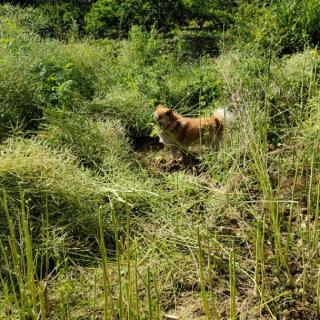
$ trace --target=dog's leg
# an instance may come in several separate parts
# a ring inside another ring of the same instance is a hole
[[[175,147],[171,147],[171,152],[174,159],[173,161],[176,161],[180,163],[181,164],[185,165],[190,162],[190,154],[186,148],[174,146]]]
[[[170,147],[172,157],[172,161],[170,162],[178,161],[181,156],[180,150],[176,147],[178,146],[172,145]]]
[[[180,150],[180,153],[182,157],[181,156],[181,160],[183,164],[187,164],[189,160],[189,152],[188,154],[187,150]]]

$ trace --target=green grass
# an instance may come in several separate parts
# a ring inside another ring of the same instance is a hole
[[[1,17],[1,23],[6,29],[0,35],[0,88],[5,94],[0,97],[1,120],[0,175],[0,270],[0,319],[169,319],[175,316],[182,319],[316,319],[319,315],[319,202],[320,194],[319,171],[319,84],[318,73],[319,57],[316,49],[307,49],[294,55],[279,57],[273,51],[251,50],[244,46],[223,52],[216,59],[205,56],[198,60],[189,59],[177,49],[169,50],[155,33],[148,34],[134,27],[128,40],[89,40],[63,42],[39,38],[21,26],[12,14],[9,21]],[[209,114],[216,106],[227,105],[235,114],[235,123],[228,130],[220,150],[203,152],[192,167],[172,170],[166,165],[169,155],[168,150],[162,150],[149,138],[153,125],[153,108],[158,100],[187,115]]]

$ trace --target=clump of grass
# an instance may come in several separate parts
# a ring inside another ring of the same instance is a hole
[[[309,150],[313,148],[317,148],[319,132],[320,128],[319,127],[320,113],[319,108],[320,98],[318,94],[316,94],[310,99],[305,107],[305,112],[302,120],[301,118],[299,122],[293,133],[295,137],[295,143],[299,144],[305,148]],[[316,153],[316,158],[318,162],[318,157]]]
[[[6,142],[1,153],[0,178],[0,187],[7,190],[9,194],[14,194],[20,190],[26,190],[30,195],[34,194],[36,198],[43,199],[46,194],[50,197],[50,208],[64,219],[64,223],[69,223],[76,228],[93,228],[88,221],[95,222],[95,211],[97,206],[110,203],[105,199],[114,198],[124,203],[126,198],[136,210],[143,204],[147,205],[146,200],[146,195],[153,195],[152,189],[153,181],[145,178],[145,173],[130,169],[130,162],[120,162],[109,163],[111,170],[106,166],[103,170],[104,175],[99,177],[87,169],[80,166],[77,160],[68,149],[62,148],[58,151],[51,148],[44,142],[39,139],[11,139]],[[88,212],[93,214],[83,214]]]
[[[2,313],[4,317],[10,314],[14,314],[21,319],[27,319],[25,318],[36,319],[40,314],[42,319],[46,319],[46,308],[49,307],[45,305],[44,278],[37,279],[36,268],[37,268],[34,253],[32,237],[30,231],[29,213],[29,208],[25,203],[24,192],[20,193],[21,207],[19,208],[18,223],[18,234],[15,230],[15,222],[16,218],[10,215],[7,195],[4,191],[2,201],[2,210],[4,211],[9,230],[8,238],[0,239],[0,245],[2,256],[0,263],[7,273],[7,275],[1,272],[0,277],[1,285],[5,288],[3,297],[0,301],[0,305],[4,306]],[[42,251],[40,260],[45,257]],[[46,270],[46,275],[48,274],[48,270]]]
[[[105,99],[95,101],[89,106],[91,112],[98,113],[103,116],[107,116],[119,119],[124,127],[125,127],[132,136],[148,135],[151,131],[151,123],[153,120],[154,103],[145,96],[137,91],[121,89],[117,88],[114,92],[110,92]]]
[[[54,151],[40,140],[10,139],[3,145],[0,157],[0,189],[7,191],[13,211],[19,208],[19,193],[23,190],[32,201],[32,218],[35,224],[34,235],[40,227],[38,222],[42,213],[47,209],[50,213],[50,222],[56,226],[52,232],[58,236],[56,243],[61,238],[64,243],[65,234],[70,234],[74,239],[68,243],[77,243],[78,236],[85,235],[84,239],[79,238],[81,246],[86,246],[86,239],[94,237],[96,220],[96,208],[104,203],[104,198],[115,196],[116,192],[113,188],[97,178],[87,170],[80,167],[75,158],[66,150]],[[2,230],[6,230],[5,224],[1,225]]]
[[[61,198],[72,203],[79,204],[86,199],[93,197],[97,200],[99,199],[99,193],[96,188],[92,188],[98,181],[87,171],[77,166],[75,159],[66,150],[60,152],[54,151],[38,140],[34,139],[30,140],[26,139],[11,139],[6,142],[1,153],[1,165],[2,189],[8,188],[8,192],[18,190],[20,183],[20,188],[37,191],[50,191],[54,193],[61,193]]]
[[[124,129],[118,120],[109,119],[101,120],[91,120],[88,115],[57,110],[46,114],[46,118],[48,122],[44,130],[38,135],[54,148],[60,148],[64,146],[76,156],[84,166],[98,171],[111,170],[121,162],[126,163],[131,158],[130,153],[131,149]]]

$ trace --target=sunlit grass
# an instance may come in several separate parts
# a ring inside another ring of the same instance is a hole
[[[6,94],[0,98],[1,107],[15,106],[12,119],[18,119],[13,136],[2,142],[0,153],[0,188],[1,192],[0,225],[0,318],[7,319],[195,319],[292,319],[296,309],[307,319],[318,317],[320,306],[319,204],[320,194],[319,169],[319,132],[318,57],[308,49],[298,54],[280,58],[271,52],[236,50],[224,53],[217,58],[202,57],[201,61],[177,59],[177,51],[159,53],[162,43],[154,36],[134,28],[130,41],[100,43],[92,41],[65,43],[30,38],[27,56],[18,57],[25,49],[26,31],[14,29],[19,34],[11,48],[0,47],[4,57],[0,62],[5,74],[0,75],[0,86]],[[219,105],[227,105],[235,114],[235,124],[229,128],[220,150],[212,152],[208,150],[197,157],[198,164],[174,169],[166,165],[168,152],[158,150],[148,135],[151,130],[154,103],[159,100],[185,115],[206,114]],[[32,118],[20,117],[28,106],[39,112],[40,128],[21,125]],[[140,137],[146,140],[138,152],[134,148]],[[14,132],[8,130],[0,134],[3,139]],[[68,81],[74,81],[74,90],[68,91]],[[55,76],[61,80],[52,84],[49,76]]]

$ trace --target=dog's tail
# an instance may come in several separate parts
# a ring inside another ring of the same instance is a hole
[[[215,110],[214,115],[215,119],[217,119],[219,123],[220,122],[223,127],[228,127],[232,125],[235,121],[235,115],[231,112],[223,108],[219,108]]]

